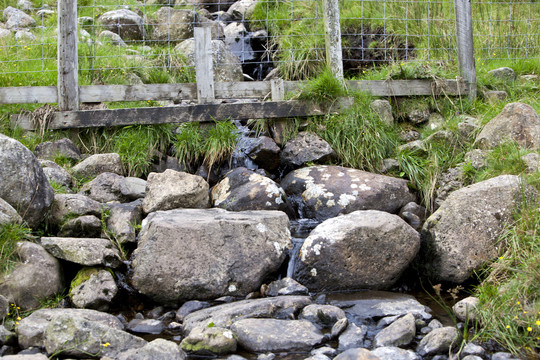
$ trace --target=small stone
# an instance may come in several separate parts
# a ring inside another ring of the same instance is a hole
[[[374,347],[393,346],[398,347],[407,345],[413,340],[416,333],[416,328],[414,315],[408,314],[397,320],[386,328],[379,332],[374,339]]]
[[[308,289],[293,279],[288,277],[282,278],[284,279],[274,281],[268,285],[268,287],[265,292],[266,296],[294,295],[308,295]]]
[[[353,348],[343,352],[334,358],[334,360],[381,360],[381,358],[380,358],[368,350],[363,348]]]
[[[484,356],[486,352],[484,348],[483,347],[478,345],[471,342],[468,342],[463,348],[461,352],[461,354],[466,356],[467,355]]]
[[[188,301],[183,304],[178,310],[176,313],[176,320],[180,322],[183,322],[185,317],[186,316],[191,313],[211,306],[210,303],[196,300],[191,300],[193,301]]]
[[[413,123],[414,124],[420,124],[428,121],[430,116],[430,112],[429,109],[413,109],[408,115],[409,121]]]
[[[165,327],[162,321],[154,319],[132,319],[128,324],[127,329],[132,332],[136,333],[149,334],[153,334],[157,335],[162,333]]]
[[[420,139],[421,135],[419,132],[412,130],[408,131],[399,133],[399,137],[402,141],[407,142],[415,141]]]
[[[484,94],[489,103],[503,102],[504,101],[508,98],[508,93],[505,91],[498,91],[492,90],[494,91],[485,91]]]
[[[382,122],[387,125],[392,126],[394,123],[394,118],[392,112],[392,108],[390,102],[387,100],[374,100],[370,105],[371,109],[377,114]]]
[[[444,326],[439,320],[435,319],[431,320],[428,325],[431,329],[436,329],[444,327]]]
[[[377,356],[382,360],[420,360],[419,356],[411,350],[407,350],[396,347],[380,347],[373,350],[372,353]]]
[[[419,155],[428,153],[427,152],[426,145],[423,140],[414,140],[416,141],[409,142],[405,144],[398,147],[398,151],[401,152],[405,152],[405,151],[413,153],[418,153]]]
[[[516,80],[517,76],[514,70],[508,67],[502,67],[490,71],[487,73],[497,79],[504,80],[510,82],[512,82]]]
[[[529,173],[540,172],[540,154],[536,153],[528,153],[530,154],[523,155],[521,158],[525,163],[527,166],[527,172]]]
[[[461,300],[455,304],[452,308],[457,318],[461,321],[465,322],[467,321],[474,322],[477,320],[477,316],[476,309],[480,301],[477,297],[468,297]]]
[[[332,328],[336,322],[342,319],[347,319],[344,311],[338,307],[330,305],[321,305],[313,304],[305,307],[300,314],[299,319],[311,321],[315,325],[320,328]]]
[[[218,327],[197,327],[191,331],[187,337],[181,342],[181,348],[185,351],[196,354],[205,355],[211,354],[222,355],[235,352],[237,347],[237,341],[233,332],[229,329]]]
[[[396,159],[392,159],[390,158],[388,159],[383,159],[382,164],[380,168],[380,172],[384,174],[385,174],[392,171],[398,171],[400,167],[399,163]]]
[[[505,352],[498,352],[494,354],[493,354],[491,358],[491,360],[518,360],[518,358],[514,357],[511,353]]]
[[[482,357],[481,357],[474,355],[468,355],[464,357],[463,356],[462,360],[483,360]]]
[[[429,117],[428,124],[429,129],[433,130],[437,130],[441,129],[444,125],[445,124],[445,120],[443,116],[441,114],[437,113],[431,113]]]
[[[459,345],[459,341],[461,337],[458,331],[455,327],[442,327],[444,328],[434,329],[421,340],[417,348],[416,352],[422,356],[441,354],[448,352],[452,348]]]
[[[341,318],[343,319],[339,319],[332,327],[330,336],[332,340],[336,338],[345,331],[348,326],[348,322],[347,318]]]
[[[363,347],[364,340],[367,334],[367,327],[363,325],[359,327],[353,323],[349,323],[349,325],[345,331],[339,336],[338,343],[339,343],[338,347],[338,351],[344,351],[350,349],[356,348]]]

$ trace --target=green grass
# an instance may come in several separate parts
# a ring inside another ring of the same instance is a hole
[[[0,226],[0,277],[10,271],[15,265],[18,258],[16,254],[17,242],[30,239],[31,231],[23,225],[15,224],[4,224]]]

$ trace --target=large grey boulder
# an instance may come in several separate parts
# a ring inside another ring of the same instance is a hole
[[[3,12],[4,20],[6,20],[5,27],[6,29],[10,29],[16,30],[18,29],[32,27],[36,25],[36,21],[32,17],[21,10],[8,6]]]
[[[423,356],[441,354],[447,353],[451,349],[459,346],[461,337],[459,331],[454,327],[444,327],[440,328],[434,329],[425,336],[420,342],[416,350],[419,355]]]
[[[293,352],[308,351],[323,341],[324,336],[311,322],[303,320],[254,319],[242,319],[234,323],[231,328],[237,336],[239,344],[248,351],[257,352],[278,352],[282,351]]]
[[[226,82],[243,81],[243,73],[240,59],[230,51],[222,40],[212,40],[212,57],[214,73],[214,80],[217,82]],[[186,57],[188,65],[193,66],[195,65],[195,43],[194,39],[188,39],[177,45],[174,50],[178,54],[180,54]]]
[[[235,2],[231,5],[227,11],[231,15],[232,15],[234,19],[239,20],[250,19],[255,9],[256,3],[257,5],[257,0],[240,0]]]
[[[351,318],[361,322],[365,320],[371,320],[391,316],[400,316],[412,313],[417,318],[428,320],[432,318],[428,308],[420,303],[411,295],[381,291],[367,291],[348,294],[341,294],[339,300],[329,299],[331,304],[343,308],[347,315]]]
[[[20,216],[17,212],[11,205],[1,198],[0,199],[0,225],[11,224],[18,224],[22,222],[22,218]]]
[[[395,213],[406,204],[415,200],[408,187],[406,180],[391,177],[338,166],[314,166],[299,169],[291,172],[282,180],[281,185],[291,200],[299,209],[305,217],[323,220],[358,210],[378,210]]]
[[[131,177],[127,178],[113,173],[106,172],[98,175],[96,178],[82,186],[81,192],[93,200],[104,203],[111,202],[128,202],[145,196],[144,195],[146,184],[146,180]]]
[[[115,356],[115,360],[184,360],[188,356],[180,349],[176,343],[168,340],[158,338],[148,343],[142,347],[134,349],[130,349]]]
[[[110,304],[118,292],[118,288],[112,274],[107,269],[93,268],[82,268],[77,274],[71,285],[69,294],[72,304],[77,308],[81,308],[94,309],[100,311],[107,311]]]
[[[290,210],[285,192],[279,185],[269,178],[242,167],[231,170],[218,184],[212,188],[211,195],[211,199],[214,206],[231,211],[256,210],[279,210],[287,212]]]
[[[17,251],[20,261],[11,272],[0,280],[0,294],[7,298],[11,303],[15,303],[23,310],[27,310],[34,309],[40,306],[40,300],[53,296],[62,291],[64,287],[62,269],[57,259],[50,255],[43,247],[38,244],[25,241],[17,244]]]
[[[287,249],[291,246],[290,233],[288,227],[288,219],[285,213],[277,211],[258,211],[230,212],[220,209],[181,209],[175,210],[153,212],[143,222],[143,227],[139,235],[139,242],[132,259],[133,272],[132,277],[133,286],[143,294],[161,303],[171,304],[194,299],[211,299],[225,295],[243,296],[260,288],[265,276],[277,270],[285,258]]]
[[[98,354],[102,357],[106,356],[110,357],[114,357],[125,351],[143,347],[147,342],[143,339],[118,329],[114,327],[110,327],[99,322],[90,321],[83,318],[75,317],[71,314],[59,313],[51,318],[43,334],[45,349],[50,354],[61,351],[64,356],[79,357],[85,357],[89,354]]]
[[[55,309],[41,309],[34,312],[27,317],[23,318],[15,328],[18,338],[19,345],[24,349],[32,347],[36,347],[41,348],[45,346],[44,339],[44,333],[51,320],[55,317],[61,314],[84,320],[91,322],[99,323],[110,328],[122,330],[123,326],[120,320],[114,315],[93,310],[81,309],[68,309],[57,308]]]
[[[354,211],[353,213],[326,220],[315,228],[304,242],[299,255],[300,261],[296,279],[313,291],[332,291],[370,288],[375,289],[383,289],[388,288],[394,284],[405,269],[415,257],[420,247],[420,235],[399,216],[376,210]]]
[[[416,322],[413,314],[407,314],[379,332],[374,339],[374,347],[392,346],[394,347],[405,346],[411,343],[416,334]]]
[[[146,195],[143,200],[142,206],[145,213],[149,213],[160,210],[168,210],[180,208],[205,208],[209,207],[209,185],[203,178],[197,175],[193,175],[183,172],[168,169],[161,173],[150,173],[147,178]]]
[[[90,156],[74,166],[72,169],[74,175],[82,177],[91,178],[105,172],[109,172],[121,175],[123,174],[123,167],[121,159],[119,154],[115,153],[109,153],[105,154],[95,154]]]
[[[81,154],[79,150],[73,142],[70,139],[64,138],[53,142],[45,142],[37,145],[34,152],[39,159],[49,160],[53,160],[57,157],[66,158],[72,160],[80,160]]]
[[[86,266],[92,266],[101,265],[106,267],[117,268],[122,264],[121,255],[119,251],[110,240],[99,238],[73,238],[51,237],[41,237],[41,245],[50,253],[57,258]]]
[[[452,192],[436,212],[427,219],[422,229],[421,266],[426,270],[426,274],[435,281],[446,281],[456,283],[462,283],[470,277],[474,270],[479,268],[483,264],[497,256],[499,236],[515,211],[519,208],[520,204],[525,196],[537,199],[537,194],[532,189],[527,187],[519,176],[507,175],[502,175]]]
[[[296,313],[306,306],[312,303],[310,296],[279,296],[277,297],[256,299],[244,300],[216,306],[196,311],[189,314],[184,317],[184,329],[186,333],[190,333],[195,327],[207,327],[212,324],[215,326],[228,328],[237,320],[251,318],[282,318],[291,312]]]
[[[82,194],[56,194],[54,197],[54,201],[51,208],[50,223],[54,225],[60,225],[75,217],[87,215],[93,215],[100,218],[103,208],[102,204]]]
[[[529,105],[521,103],[510,103],[505,106],[502,111],[485,126],[476,138],[475,143],[479,148],[489,149],[501,144],[505,141],[516,141],[521,147],[533,149],[540,149],[540,118],[534,109]]]
[[[142,40],[145,36],[144,26],[142,17],[130,10],[126,9],[118,9],[103,13],[98,19],[98,22],[106,29],[118,34],[123,40]]]
[[[47,179],[39,162],[31,151],[19,142],[2,134],[0,134],[0,180],[0,197],[12,206],[32,228],[37,227],[45,218],[48,210],[53,202],[54,192]]]
[[[280,160],[283,165],[295,168],[303,165],[309,162],[323,162],[332,158],[335,157],[336,153],[326,141],[315,134],[307,132],[300,132],[296,137],[288,141],[281,153]]]
[[[169,41],[173,43],[183,41],[193,37],[193,30],[200,20],[200,16],[195,11],[182,9],[174,9],[170,7],[163,7],[155,13],[156,19],[155,25],[152,34],[152,40],[159,41]]]

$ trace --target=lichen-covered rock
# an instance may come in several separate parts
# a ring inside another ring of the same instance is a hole
[[[147,180],[146,196],[143,200],[142,206],[144,213],[149,213],[160,210],[168,210],[180,208],[205,208],[209,207],[209,185],[202,177],[168,169],[162,173],[150,173]]]
[[[506,67],[501,67],[487,72],[496,79],[504,80],[510,82],[512,82],[516,80],[517,76],[515,72],[512,68]]]
[[[72,304],[77,308],[94,309],[100,311],[107,311],[111,302],[118,292],[118,288],[111,272],[105,269],[93,268],[82,268],[77,274],[71,285],[69,294]]]
[[[330,159],[336,155],[335,152],[327,142],[315,134],[306,132],[300,132],[296,137],[288,141],[281,153],[280,158],[281,163],[286,166],[295,168],[303,165],[308,162],[318,161],[323,162]]]
[[[110,206],[109,214],[106,220],[106,224],[107,230],[114,234],[116,240],[120,243],[136,242],[137,226],[141,224],[142,218],[142,200],[138,200],[134,202],[123,204],[115,204]]]
[[[501,144],[506,141],[515,141],[522,147],[536,150],[540,148],[540,118],[533,108],[529,105],[521,103],[510,103],[505,106],[502,111],[485,126],[476,138],[475,143],[478,147],[485,149],[489,149]]]
[[[40,164],[42,165],[44,173],[48,180],[51,185],[54,181],[57,185],[64,186],[68,190],[70,189],[73,183],[73,177],[69,173],[69,172],[62,167],[52,161],[46,160],[40,160]]]
[[[261,175],[243,167],[239,167],[228,172],[222,180],[212,188],[211,195],[211,199],[214,206],[231,211],[258,210],[279,210],[287,212],[291,211],[288,203],[286,194],[279,185],[269,178]]]
[[[382,123],[387,124],[385,125],[393,126],[394,122],[394,118],[392,112],[392,106],[388,100],[375,100],[371,102],[370,107],[379,117]]]
[[[421,266],[426,270],[426,274],[435,281],[446,281],[456,283],[461,283],[468,279],[474,271],[487,261],[496,257],[498,253],[497,242],[506,222],[509,221],[514,211],[519,208],[524,196],[536,199],[537,195],[535,191],[524,184],[519,176],[503,175],[452,192],[436,212],[427,219],[422,229]]]
[[[45,142],[37,145],[34,152],[39,159],[49,160],[53,160],[57,157],[66,158],[72,160],[80,160],[81,154],[79,150],[71,140],[66,138],[64,138],[53,142]]]
[[[132,11],[127,9],[118,9],[106,12],[99,17],[98,21],[102,26],[108,30],[118,34],[123,40],[142,40],[145,36],[143,20],[139,15]]]
[[[332,291],[370,288],[375,289],[383,289],[388,288],[396,282],[401,274],[414,258],[420,247],[420,235],[403,220],[399,216],[376,210],[365,210],[352,213],[327,220],[316,227],[304,242],[300,251],[300,261],[296,278],[312,291]]]
[[[94,200],[93,200],[82,194],[56,194],[54,197],[54,201],[51,208],[51,213],[49,219],[51,224],[56,225],[61,225],[72,218],[75,217],[87,215],[92,215],[97,217],[101,217],[101,213],[103,209],[102,205]]]
[[[15,209],[8,203],[1,198],[0,199],[0,225],[11,224],[18,224],[22,222],[22,219]]]
[[[258,352],[276,352],[285,351],[289,352],[302,351],[309,351],[316,345],[322,342],[324,338],[322,334],[311,322],[303,320],[252,319],[242,319],[234,323],[231,328],[236,333],[239,345],[249,351]]]
[[[450,349],[459,346],[461,336],[458,330],[454,327],[444,327],[442,328],[434,329],[423,338],[420,342],[416,350],[419,355],[423,356],[441,354],[447,353]]]
[[[191,331],[187,337],[182,340],[181,347],[185,352],[203,355],[213,354],[218,355],[222,355],[236,352],[237,341],[233,332],[229,329],[218,327],[197,327]]]
[[[89,178],[94,177],[100,174],[105,172],[109,172],[121,175],[123,174],[123,167],[121,159],[119,154],[113,153],[109,153],[107,154],[96,154],[90,156],[73,167],[72,170],[74,175]]]
[[[67,221],[62,224],[57,234],[60,237],[99,237],[102,229],[102,225],[100,219],[93,215],[84,215]]]
[[[36,25],[36,21],[32,17],[21,10],[8,6],[3,12],[4,19],[6,20],[5,27],[7,29],[12,29],[14,30],[24,28],[32,27]]]
[[[163,7],[155,13],[156,19],[155,26],[152,33],[152,40],[159,41],[169,41],[173,43],[183,41],[193,37],[193,32],[194,26],[198,24],[200,20],[199,16],[195,11],[182,9],[174,9],[170,7]]]
[[[178,346],[176,343],[163,339],[155,339],[142,347],[135,349],[130,349],[115,356],[115,360],[185,360],[187,356]]]
[[[30,227],[37,227],[45,218],[48,210],[53,202],[54,192],[47,179],[39,162],[32,152],[19,142],[2,134],[0,134],[0,182],[0,197],[8,203],[20,214]]]
[[[101,265],[106,267],[117,268],[122,264],[121,255],[119,251],[110,240],[99,238],[73,238],[51,237],[41,237],[41,245],[50,253],[57,258],[61,259],[85,266],[92,266]]]
[[[282,187],[304,217],[325,220],[341,214],[346,214],[358,210],[378,210],[393,213],[397,212],[400,208],[409,202],[414,201],[414,195],[410,192],[406,180],[371,173],[359,170],[346,168],[338,166],[313,166],[299,169],[291,172],[281,182]]]
[[[96,178],[82,186],[81,191],[83,193],[93,200],[104,203],[111,202],[124,202],[136,200],[138,198],[144,197],[146,182],[145,180],[136,178],[128,178],[112,173],[106,172],[98,175]]]
[[[57,259],[50,255],[43,247],[38,244],[25,241],[19,243],[17,247],[17,251],[20,261],[12,271],[0,280],[0,293],[8,299],[11,303],[15,303],[23,310],[27,310],[34,309],[40,306],[39,300],[45,298],[49,297],[61,292],[64,289],[62,269]]]
[[[230,212],[220,209],[179,209],[175,210],[154,212],[145,219],[139,237],[138,246],[134,253],[132,261],[133,270],[132,281],[134,287],[143,294],[161,303],[176,304],[182,301],[196,299],[205,300],[227,295],[243,296],[260,288],[263,280],[270,273],[277,270],[285,258],[287,249],[291,246],[290,233],[288,227],[288,219],[285,213],[277,211],[258,211]]]

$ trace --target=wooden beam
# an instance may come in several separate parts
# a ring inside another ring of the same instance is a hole
[[[366,80],[362,81],[347,81],[350,88],[369,93],[375,96],[387,96],[391,97],[396,96],[420,96],[443,95],[455,96],[468,94],[468,87],[463,81],[453,80],[391,80],[387,81],[375,80]]]
[[[273,118],[281,118],[302,116],[323,115],[327,113],[335,113],[351,106],[353,102],[353,98],[344,98],[328,109],[309,102],[301,101],[289,101],[245,103],[214,104],[162,107],[138,108],[129,108],[106,110],[95,110],[60,112],[55,114],[47,129],[83,128],[94,127],[124,126],[135,124],[153,124],[195,122],[206,122],[232,119]],[[18,123],[24,126],[31,126],[29,121],[20,118]],[[27,128],[24,130],[34,130]]]
[[[204,104],[214,102],[215,98],[214,76],[213,61],[213,50],[211,36],[211,27],[197,27],[194,29],[195,49],[195,61],[196,79],[198,104]]]
[[[57,86],[37,86],[35,87],[0,87],[0,104],[12,104],[35,103],[57,103],[58,99]]]

